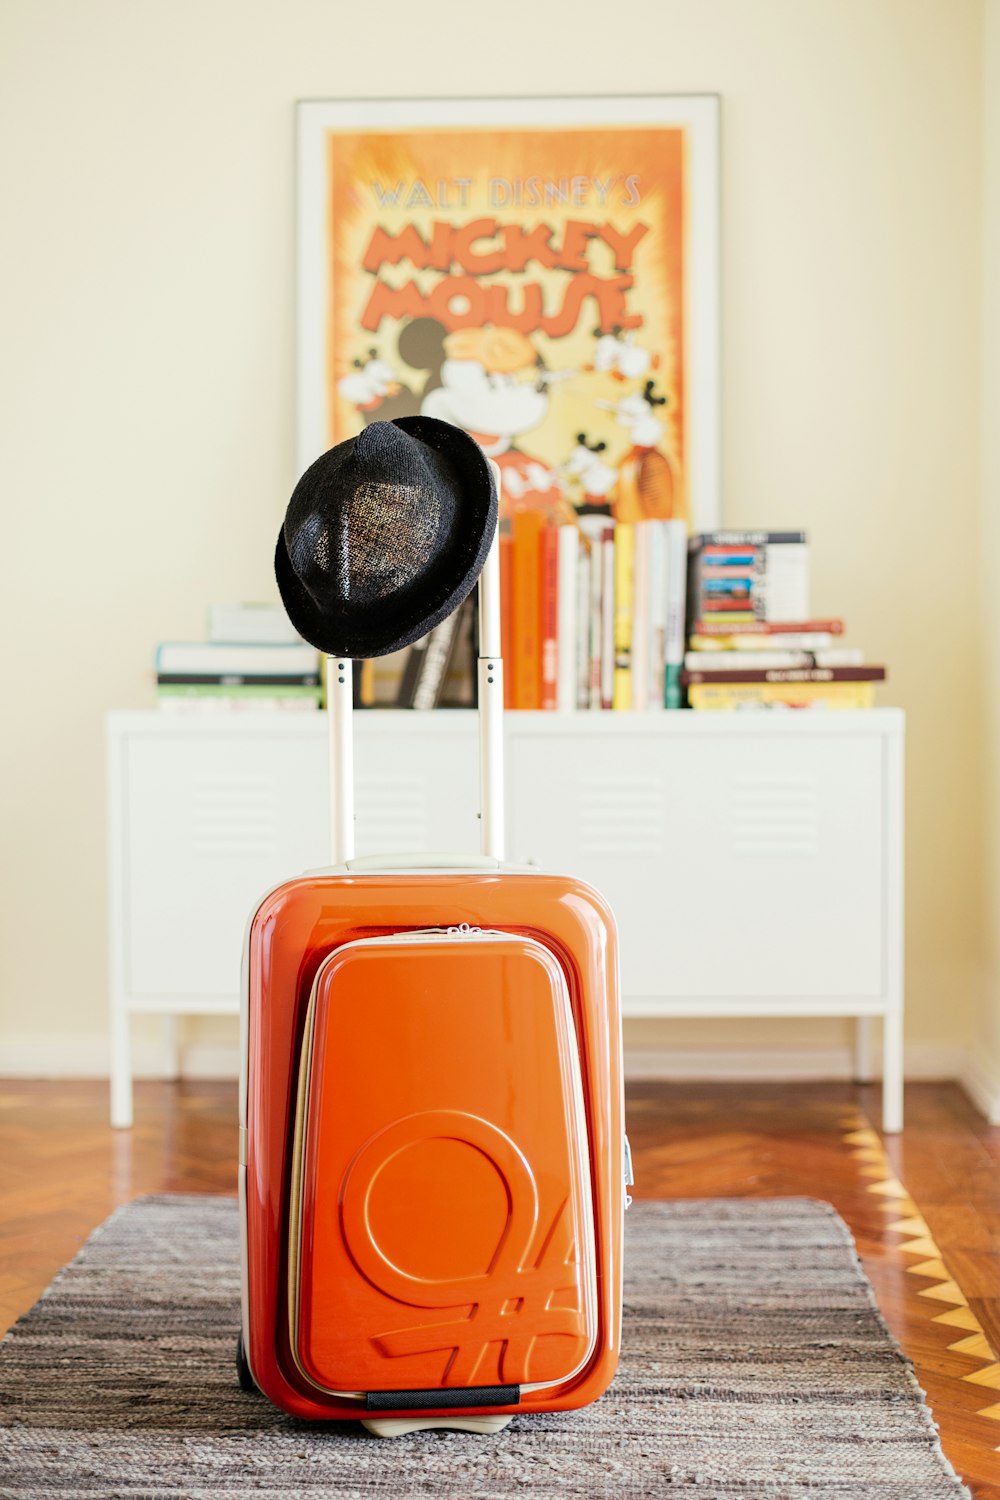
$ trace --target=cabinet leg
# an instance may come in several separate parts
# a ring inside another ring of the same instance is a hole
[[[903,1064],[903,1020],[901,1007],[887,1012],[884,1022],[883,1043],[883,1109],[882,1128],[886,1134],[900,1133],[903,1128],[903,1095],[904,1087]]]
[[[872,1077],[872,1042],[871,1017],[861,1016],[854,1019],[854,1037],[853,1078],[856,1083],[868,1083]]]
[[[112,1003],[110,1077],[110,1103],[111,1123],[114,1128],[130,1128],[133,1123],[133,1100],[129,1018],[124,1003],[116,1000]]]
[[[180,1078],[180,1018],[175,1014],[167,1014],[163,1018],[164,1072],[164,1076],[172,1081]]]

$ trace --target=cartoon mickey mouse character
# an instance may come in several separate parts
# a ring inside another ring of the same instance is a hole
[[[616,403],[599,400],[596,404],[612,412],[631,437],[631,446],[618,464],[614,514],[619,522],[635,522],[647,519],[686,518],[669,457],[657,447],[666,429],[655,413],[655,408],[666,405],[667,398],[654,393],[654,380],[647,380],[641,392],[634,392]]]
[[[368,350],[367,359],[354,358],[352,370],[337,382],[338,392],[343,398],[356,406],[366,423],[383,417],[381,409],[387,400],[397,395],[400,390],[400,385],[391,366],[379,357],[377,349],[373,347]]]
[[[596,372],[609,374],[617,380],[640,379],[659,365],[659,356],[636,344],[633,330],[623,331],[621,325],[613,325],[609,333],[600,327],[594,329],[594,334],[597,339],[591,369]]]
[[[563,467],[563,472],[569,477],[578,481],[582,489],[582,498],[576,502],[577,515],[582,519],[588,516],[612,516],[611,494],[617,479],[617,471],[603,460],[600,455],[606,451],[608,445],[603,441],[589,443],[585,431],[577,434],[577,443]]]
[[[423,328],[420,338],[420,366],[429,372],[420,405],[421,413],[459,425],[471,434],[501,469],[501,516],[508,516],[516,509],[566,510],[557,475],[543,460],[517,446],[517,439],[541,425],[550,409],[549,385],[572,372],[549,372],[529,337],[509,327],[467,328],[449,333],[438,323],[436,349],[432,327]],[[415,325],[403,329],[399,339],[400,354],[411,352],[407,335]],[[434,320],[423,319],[414,321],[430,326]]]

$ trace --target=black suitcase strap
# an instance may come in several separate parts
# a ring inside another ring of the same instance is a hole
[[[366,1410],[371,1412],[394,1410],[428,1410],[442,1408],[484,1407],[518,1405],[520,1400],[520,1386],[512,1385],[465,1388],[388,1391],[368,1392],[366,1399]]]

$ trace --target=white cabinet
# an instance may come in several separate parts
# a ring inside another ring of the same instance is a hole
[[[855,713],[582,715],[509,714],[505,720],[508,858],[588,879],[606,895],[619,918],[625,1014],[650,1016],[845,1015],[859,1018],[859,1060],[866,1051],[867,1018],[885,1021],[885,1124],[897,1130],[901,1119],[903,713],[889,709]],[[128,1013],[237,1012],[242,937],[249,912],[267,888],[328,858],[329,793],[325,720],[319,715],[172,715],[155,712],[111,714],[108,720],[114,1115],[119,1124],[130,1118]],[[356,714],[357,850],[364,854],[478,850],[476,719],[466,712]]]

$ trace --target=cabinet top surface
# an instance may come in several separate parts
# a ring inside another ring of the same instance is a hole
[[[897,707],[823,712],[758,713],[681,711],[643,714],[613,713],[509,712],[503,720],[508,734],[604,735],[659,738],[686,735],[718,737],[743,734],[827,736],[840,735],[901,736],[904,726],[904,711]],[[309,740],[327,735],[326,713],[229,712],[169,713],[151,710],[112,710],[106,717],[109,736],[143,735],[203,737],[298,736]],[[354,715],[355,733],[368,735],[386,731],[411,735],[474,735],[478,718],[473,710],[436,710],[427,713],[388,709],[359,711]]]

